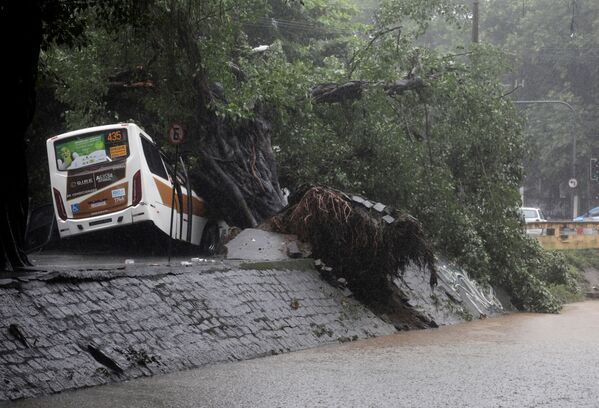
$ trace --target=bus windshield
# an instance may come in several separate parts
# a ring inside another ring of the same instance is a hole
[[[65,139],[56,141],[54,144],[57,170],[64,171],[78,169],[104,162],[125,159],[129,154],[127,131],[126,129],[110,129],[104,131],[82,134]]]

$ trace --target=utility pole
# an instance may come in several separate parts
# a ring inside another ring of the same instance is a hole
[[[473,5],[473,14],[472,12],[473,17],[472,38],[472,42],[474,43],[478,43],[479,41],[479,2],[478,0],[474,0]]]
[[[559,100],[522,100],[513,102],[516,104],[558,104],[566,107],[571,111],[572,115],[571,135],[572,139],[571,176],[570,182],[571,194],[572,215],[572,219],[576,218],[578,214],[578,198],[577,189],[578,182],[576,179],[576,154],[577,146],[576,129],[578,121],[577,114],[574,108],[569,103]]]

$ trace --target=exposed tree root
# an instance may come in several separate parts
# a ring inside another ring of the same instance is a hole
[[[391,302],[392,293],[391,280],[403,272],[409,263],[428,269],[430,273],[430,283],[433,288],[436,284],[437,280],[432,249],[425,239],[423,231],[418,221],[409,215],[400,213],[396,210],[379,204],[374,208],[372,203],[358,196],[350,196],[342,192],[323,186],[311,186],[305,188],[290,198],[290,203],[286,210],[270,220],[271,225],[280,232],[296,234],[299,238],[312,244],[314,256],[321,259],[335,269],[335,275],[346,279],[350,288],[356,295],[368,303],[393,309]]]

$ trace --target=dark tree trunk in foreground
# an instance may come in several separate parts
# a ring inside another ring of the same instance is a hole
[[[35,86],[41,39],[41,16],[39,1],[29,1],[5,2],[0,8],[0,37],[2,42],[3,66],[4,71],[2,98],[4,102],[2,110],[2,133],[0,141],[4,156],[0,162],[0,170],[3,181],[0,196],[0,271],[10,271],[29,265],[27,258],[22,251],[28,210],[28,183],[25,148],[25,133],[31,122],[35,106]]]

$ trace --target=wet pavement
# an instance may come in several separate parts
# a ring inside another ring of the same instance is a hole
[[[42,270],[46,269],[61,268],[78,268],[95,267],[108,268],[121,267],[127,264],[148,265],[168,265],[168,255],[149,255],[132,252],[114,252],[100,251],[93,253],[89,251],[78,254],[69,253],[63,250],[51,250],[28,255],[29,261],[33,264],[33,268]],[[187,254],[183,255],[177,253],[172,255],[170,261],[171,265],[181,265],[181,262],[188,262],[193,257]]]
[[[177,241],[169,242],[167,236],[144,224],[130,226],[126,228],[121,228],[98,231],[92,234],[85,234],[66,239],[53,240],[43,249],[34,251],[28,254],[29,260],[32,264],[32,269],[41,270],[47,269],[100,267],[104,269],[112,267],[120,267],[132,262],[138,265],[167,265],[170,256],[170,265],[178,265],[189,260],[194,257],[206,258],[207,256],[199,251],[198,247]]]
[[[235,363],[226,363],[178,373],[65,393],[43,398],[6,403],[0,403],[0,407],[133,407],[475,407],[599,407],[599,300],[568,305],[560,315],[532,314],[515,314],[435,329],[405,332],[374,339],[324,347],[276,356]]]

